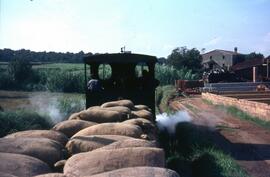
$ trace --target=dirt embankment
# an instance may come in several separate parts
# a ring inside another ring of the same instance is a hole
[[[257,177],[266,177],[270,176],[270,131],[257,125],[248,121],[242,120],[227,113],[225,109],[218,108],[214,105],[209,104],[202,100],[201,97],[196,97],[194,98],[185,98],[176,100],[171,103],[171,107],[176,110],[183,109],[189,111],[193,119],[192,122],[197,125],[204,126],[212,130],[213,130],[213,137],[212,138],[215,143],[225,151],[229,153],[238,163],[241,167],[245,169],[250,176]]]

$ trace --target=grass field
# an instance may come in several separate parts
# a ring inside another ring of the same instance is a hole
[[[80,110],[84,109],[85,105],[85,99],[84,94],[71,93],[43,92],[32,92],[10,91],[0,91],[0,107],[5,111],[14,111],[23,110],[35,112],[41,115],[45,115],[51,118],[53,122],[58,122],[67,118],[71,113],[80,111]]]
[[[33,70],[34,69],[39,69],[43,70],[50,69],[62,70],[71,71],[77,71],[84,70],[84,64],[82,63],[45,63],[37,62],[33,62],[32,64],[31,62]],[[0,68],[3,69],[7,69],[8,65],[8,62],[0,62]]]

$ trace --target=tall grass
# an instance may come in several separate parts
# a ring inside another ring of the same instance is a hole
[[[161,86],[157,87],[156,92],[156,99],[155,97],[156,105],[156,111],[161,112],[171,112],[171,110],[169,108],[169,100],[175,97],[176,95],[175,87],[172,85],[164,85],[166,86]]]
[[[7,135],[7,134],[19,131],[35,129],[47,129],[51,128],[52,124],[52,123],[49,117],[41,116],[38,113],[29,111],[21,110],[13,112],[0,112],[0,137]]]
[[[194,80],[199,78],[199,75],[192,72],[192,70],[185,68],[183,68],[179,70],[175,69],[173,66],[163,65],[157,64],[155,68],[155,77],[160,81],[160,85],[165,85],[174,84],[174,81],[179,79],[184,80]]]
[[[214,132],[210,131],[207,127],[197,126],[191,123],[179,123],[176,127],[176,131],[174,135],[169,134],[166,130],[159,131],[159,140],[161,147],[165,150],[166,158],[166,163],[167,167],[176,171],[182,176],[210,177],[248,177],[247,173],[241,169],[241,168],[234,160],[231,156],[225,153],[213,143],[211,138]]]
[[[33,66],[33,73],[28,80],[23,83],[18,84],[18,83],[12,81],[11,77],[7,73],[5,68],[2,68],[0,75],[1,78],[0,83],[0,89],[11,90],[43,91],[46,90],[61,92],[71,92],[84,93],[84,65],[80,64],[54,63],[56,64],[49,64],[39,65]],[[160,81],[160,85],[164,86],[165,85],[174,84],[174,80],[180,79],[191,80],[197,79],[199,78],[198,74],[194,74],[191,70],[185,68],[178,70],[171,66],[157,64],[155,70],[155,77]],[[108,78],[111,74],[110,66],[106,65],[104,66],[105,72],[102,71],[103,67],[100,66],[99,73],[102,78]],[[141,76],[141,67],[136,67],[137,76]],[[86,68],[89,70],[89,67]]]
[[[63,92],[74,92],[83,93],[85,88],[84,85],[85,80],[84,78],[84,74],[81,72],[76,73],[72,72],[68,72],[60,70],[60,71],[47,72],[46,75],[47,75],[47,79],[46,86],[50,91]]]
[[[75,96],[64,96],[57,99],[58,105],[57,103],[57,108],[58,108],[61,114],[63,114],[63,117],[67,117],[66,118],[73,113],[78,112],[84,109],[85,109],[85,95],[77,95]]]
[[[158,136],[160,145],[164,149],[166,157],[166,167],[176,171],[182,176],[210,177],[248,177],[248,175],[235,161],[232,157],[224,152],[214,144],[213,139],[215,133],[207,128],[209,127],[197,126],[191,123],[179,123],[176,127],[175,135],[171,135],[166,129],[159,130]],[[173,91],[175,90],[173,86],[164,86],[162,87],[158,87],[156,94],[156,101],[157,106],[161,108],[162,111],[170,111],[168,103],[169,100],[174,97],[175,92]]]

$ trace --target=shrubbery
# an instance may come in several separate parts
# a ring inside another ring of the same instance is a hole
[[[191,69],[183,68],[177,70],[172,66],[165,65],[161,65],[157,64],[155,68],[155,77],[160,81],[160,85],[165,85],[174,84],[174,81],[179,79],[184,80],[194,80],[199,78],[199,76],[198,74],[194,74]]]
[[[47,75],[47,81],[46,86],[50,91],[65,92],[74,92],[83,93],[85,88],[84,87],[84,82],[85,82],[84,78],[84,74],[81,72],[70,72],[60,71],[58,72],[48,72]]]
[[[34,112],[25,111],[23,110],[19,110],[21,111],[9,112],[0,112],[0,137],[2,137],[10,133],[16,132],[19,131],[37,129],[47,129],[51,128],[52,124],[49,118],[47,117],[40,116],[40,115]]]
[[[220,177],[246,177],[248,176],[237,164],[233,159],[233,158],[226,154],[220,149],[211,142],[211,138],[214,132],[210,130],[206,127],[198,126],[191,123],[179,123],[176,127],[176,131],[174,135],[169,134],[168,131],[164,130],[159,132],[159,141],[162,147],[165,151],[167,162],[166,160],[167,167],[176,171],[182,176],[192,176],[213,177],[211,176]]]

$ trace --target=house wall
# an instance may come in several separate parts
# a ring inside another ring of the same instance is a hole
[[[202,98],[210,101],[214,104],[221,104],[227,106],[234,106],[243,111],[251,115],[259,118],[266,121],[270,121],[270,105],[269,105],[265,103],[261,103],[253,101],[249,101],[244,99],[240,99],[222,96],[220,95],[209,93],[202,93]]]
[[[229,54],[225,54],[221,52],[217,51],[212,51],[214,52],[210,52],[206,54],[204,54],[202,55],[203,61],[203,63],[212,59],[214,61],[221,67],[225,66],[228,70],[233,64],[233,55]]]

